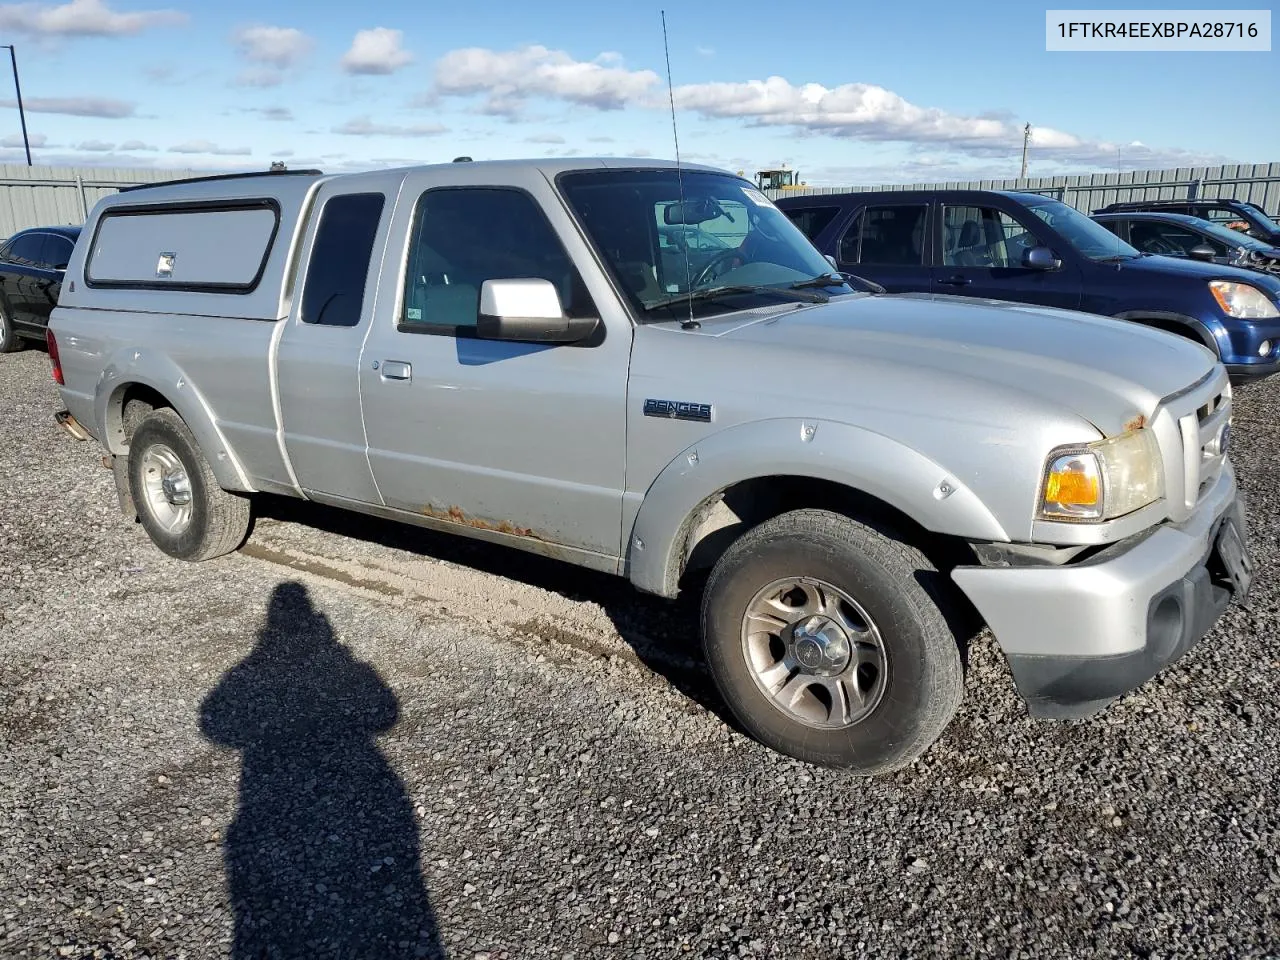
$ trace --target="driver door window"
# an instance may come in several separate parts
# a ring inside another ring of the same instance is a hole
[[[1021,268],[1024,252],[1037,244],[1036,238],[1017,220],[1003,211],[993,208],[966,206],[949,206],[944,208],[943,227],[943,265],[955,267]]]
[[[1215,255],[1220,256],[1226,252],[1223,245],[1202,235],[1174,224],[1149,221],[1133,221],[1130,227],[1130,244],[1142,252],[1159,255],[1187,257],[1192,249],[1204,243],[1215,249]]]
[[[415,212],[399,329],[403,332],[473,337],[478,318],[480,289],[485,280],[542,278],[554,283],[567,316],[582,317],[599,315],[577,270],[535,201],[522,190],[504,187],[436,188],[421,194]]]

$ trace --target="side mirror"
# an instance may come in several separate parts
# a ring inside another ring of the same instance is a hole
[[[1024,267],[1041,270],[1052,270],[1060,268],[1063,263],[1048,246],[1036,246],[1028,249],[1024,252],[1022,262]]]
[[[1206,244],[1200,244],[1190,249],[1189,256],[1194,259],[1204,261],[1212,261],[1216,255],[1216,251],[1210,246]]]
[[[570,318],[565,315],[555,286],[548,280],[538,279],[494,279],[484,281],[481,287],[477,331],[477,336],[483,339],[529,342],[564,343],[579,341],[591,335],[600,323],[599,318]]]

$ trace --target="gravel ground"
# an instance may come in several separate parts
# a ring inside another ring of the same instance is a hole
[[[59,405],[44,352],[32,350],[0,358],[0,957],[557,957],[1263,957],[1280,955],[1280,638],[1276,582],[1280,381],[1237,390],[1236,462],[1250,505],[1259,578],[1249,611],[1236,609],[1179,664],[1091,721],[1030,721],[992,644],[974,645],[964,705],[943,739],[910,770],[872,781],[805,766],[757,746],[726,723],[692,651],[693,606],[641,597],[623,583],[524,555],[294,504],[275,504],[241,553],[196,566],[165,559],[115,508],[113,487],[93,445],[66,438],[51,420]]]

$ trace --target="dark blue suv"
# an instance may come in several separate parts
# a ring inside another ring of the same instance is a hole
[[[1141,323],[1196,339],[1214,351],[1237,382],[1266,376],[1280,369],[1280,277],[1218,264],[1141,253],[1095,221],[1061,201],[1029,193],[968,190],[896,191],[790,196],[774,201],[841,270],[878,282],[890,292],[927,292],[1022,302],[1083,311]]]

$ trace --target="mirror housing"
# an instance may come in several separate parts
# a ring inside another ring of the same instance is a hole
[[[1025,250],[1022,260],[1024,267],[1041,270],[1055,270],[1062,266],[1062,262],[1048,246],[1038,245]]]
[[[726,213],[714,199],[693,199],[682,201],[674,201],[666,205],[663,212],[664,223],[668,225],[695,225],[719,218]]]
[[[1193,259],[1204,261],[1212,261],[1216,254],[1215,250],[1207,244],[1202,243],[1195,246],[1188,251],[1189,256]]]
[[[556,288],[550,281],[539,278],[485,280],[481,287],[476,332],[481,339],[544,343],[568,343],[583,340],[595,332],[600,322],[598,318],[572,318],[565,316]]]

